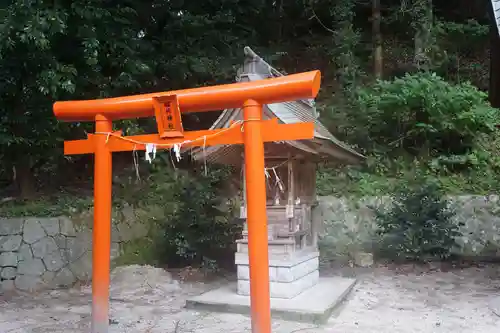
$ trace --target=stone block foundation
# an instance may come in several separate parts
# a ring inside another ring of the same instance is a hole
[[[348,278],[336,277],[331,277],[327,278],[320,278],[317,284],[291,299],[277,298],[270,298],[272,318],[292,321],[305,322],[317,324],[325,324],[335,310],[340,310],[340,306],[355,284],[357,280]],[[236,285],[230,284],[190,298],[186,303],[186,307],[200,311],[209,311],[229,313],[237,313],[246,315],[250,315],[250,297],[237,294],[236,289]]]
[[[293,298],[317,284],[319,280],[319,252],[304,252],[299,253],[292,257],[277,258],[276,256],[271,256],[269,264],[270,292],[271,298],[281,298],[288,299]],[[250,296],[250,279],[248,258],[247,253],[236,253],[235,262],[237,266],[237,274],[238,278],[237,285],[237,294],[244,296]]]

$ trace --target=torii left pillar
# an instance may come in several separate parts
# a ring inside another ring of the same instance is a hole
[[[108,333],[109,323],[109,303],[112,185],[112,152],[145,150],[147,143],[155,144],[160,150],[179,143],[194,146],[244,144],[249,248],[252,333],[271,333],[266,201],[263,142],[311,139],[314,133],[314,123],[278,124],[276,119],[262,121],[262,105],[316,97],[321,82],[319,70],[271,79],[161,93],[88,101],[78,101],[58,102],[53,105],[56,118],[67,121],[94,121],[96,134],[89,135],[86,140],[65,141],[65,154],[95,154],[92,296],[92,333]],[[179,112],[198,112],[243,107],[244,113],[243,127],[235,126],[229,129],[183,132]],[[112,121],[122,119],[156,116],[159,133],[124,137],[119,133],[112,133]]]
[[[94,192],[94,210],[92,268],[92,333],[107,333],[109,325],[109,299],[110,269],[111,223],[101,223],[111,219],[112,209],[112,153],[106,145],[107,136],[102,135],[95,137]],[[104,116],[98,114],[95,120],[95,131],[103,133],[112,133],[112,122]]]

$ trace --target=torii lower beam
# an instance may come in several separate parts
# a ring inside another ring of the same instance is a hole
[[[107,333],[109,326],[109,281],[111,232],[112,152],[139,150],[145,149],[145,144],[137,144],[143,142],[158,144],[159,149],[170,145],[188,142],[192,146],[227,144],[244,144],[248,219],[252,329],[252,333],[271,333],[271,323],[269,290],[267,224],[263,142],[310,139],[314,136],[314,124],[304,123],[283,125],[274,120],[262,121],[262,105],[315,97],[319,91],[320,71],[313,71],[289,76],[247,83],[243,83],[192,89],[168,93],[150,94],[103,100],[58,102],[54,104],[54,112],[57,118],[64,121],[95,121],[96,134],[90,135],[87,139],[65,142],[65,154],[95,153],[94,182],[93,270],[92,275],[92,333]],[[238,107],[243,107],[244,119],[242,127],[238,126],[228,129],[189,132],[183,133],[174,128],[176,135],[181,132],[181,137],[162,139],[162,133],[147,135],[124,137],[119,133],[112,133],[112,120],[139,117],[148,117],[154,115],[155,101],[166,96],[169,100],[173,97],[182,112],[196,112]]]
[[[208,130],[192,131],[186,132],[183,140],[175,139],[162,139],[156,134],[137,135],[122,137],[127,140],[122,139],[120,132],[107,138],[107,147],[110,152],[120,152],[138,150],[145,150],[145,144],[138,144],[133,142],[145,142],[158,145],[156,149],[170,149],[169,145],[179,144],[185,142],[184,146],[192,147],[197,146],[211,146],[220,145],[245,144],[244,133],[242,130],[243,124],[236,123],[228,129]],[[262,142],[289,141],[304,139],[304,133],[310,133],[310,139],[314,134],[314,125],[311,123],[279,124],[277,118],[261,121]],[[88,139],[67,141],[64,144],[64,151],[65,155],[71,155],[95,153],[95,141],[102,135],[88,134]],[[206,141],[198,139],[206,137]],[[199,140],[194,143],[193,140]]]

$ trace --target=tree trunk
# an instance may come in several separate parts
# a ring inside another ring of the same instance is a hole
[[[500,108],[500,44],[500,37],[497,25],[494,17],[492,8],[490,8],[490,50],[489,89],[489,98],[490,102],[493,107]]]
[[[429,48],[432,42],[431,39],[431,30],[433,26],[433,4],[432,0],[423,0],[418,2],[421,7],[417,12],[418,17],[414,18],[417,20],[416,25],[415,36],[414,40],[415,46],[414,61],[416,65],[419,69],[421,68],[426,70],[429,69],[431,60],[429,56]]]
[[[32,198],[36,195],[36,191],[35,178],[32,172],[31,163],[31,158],[25,157],[20,160],[14,167],[15,173],[15,179],[19,192],[20,197],[25,198]]]
[[[382,46],[381,23],[381,15],[380,0],[372,0],[372,23],[373,45],[374,76],[378,79],[382,78],[383,74],[383,61]]]

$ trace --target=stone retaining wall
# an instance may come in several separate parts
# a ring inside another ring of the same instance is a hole
[[[33,217],[27,218],[0,218],[0,293],[8,291],[22,291],[31,292],[47,288],[67,287],[79,282],[87,283],[90,279],[92,268],[92,212],[86,212],[70,218],[66,217],[40,218]],[[112,258],[118,257],[123,244],[136,238],[143,237],[147,235],[147,227],[136,219],[133,207],[125,207],[113,213],[112,224],[112,239],[111,254]]]
[[[325,196],[319,198],[319,204],[313,211],[313,218],[318,225],[322,226],[320,246],[322,260],[339,259],[350,259],[360,252],[370,252],[376,247],[378,240],[376,233],[376,225],[372,207],[387,206],[390,202],[390,198],[365,198],[357,200]],[[459,196],[450,199],[456,210],[456,220],[466,223],[461,229],[463,236],[456,240],[462,247],[456,254],[467,256],[494,257],[500,257],[500,201],[498,196]]]
[[[92,250],[92,212],[87,212],[71,217],[31,218],[0,218],[0,292],[20,290],[31,292],[46,288],[53,288],[70,286],[77,282],[87,283],[91,276]],[[389,204],[388,198],[365,198],[354,201],[346,198],[326,197],[319,197],[319,204],[313,211],[313,218],[318,225],[322,226],[320,233],[320,248],[322,260],[341,259],[349,259],[361,252],[371,252],[377,243],[376,226],[372,207]],[[500,256],[500,200],[498,196],[463,196],[453,198],[457,212],[456,219],[464,222],[463,235],[458,241],[462,246],[459,254],[470,256]],[[113,212],[112,225],[112,258],[118,257],[124,244],[132,240],[146,236],[148,230],[147,226],[139,222],[133,207],[128,206]]]

